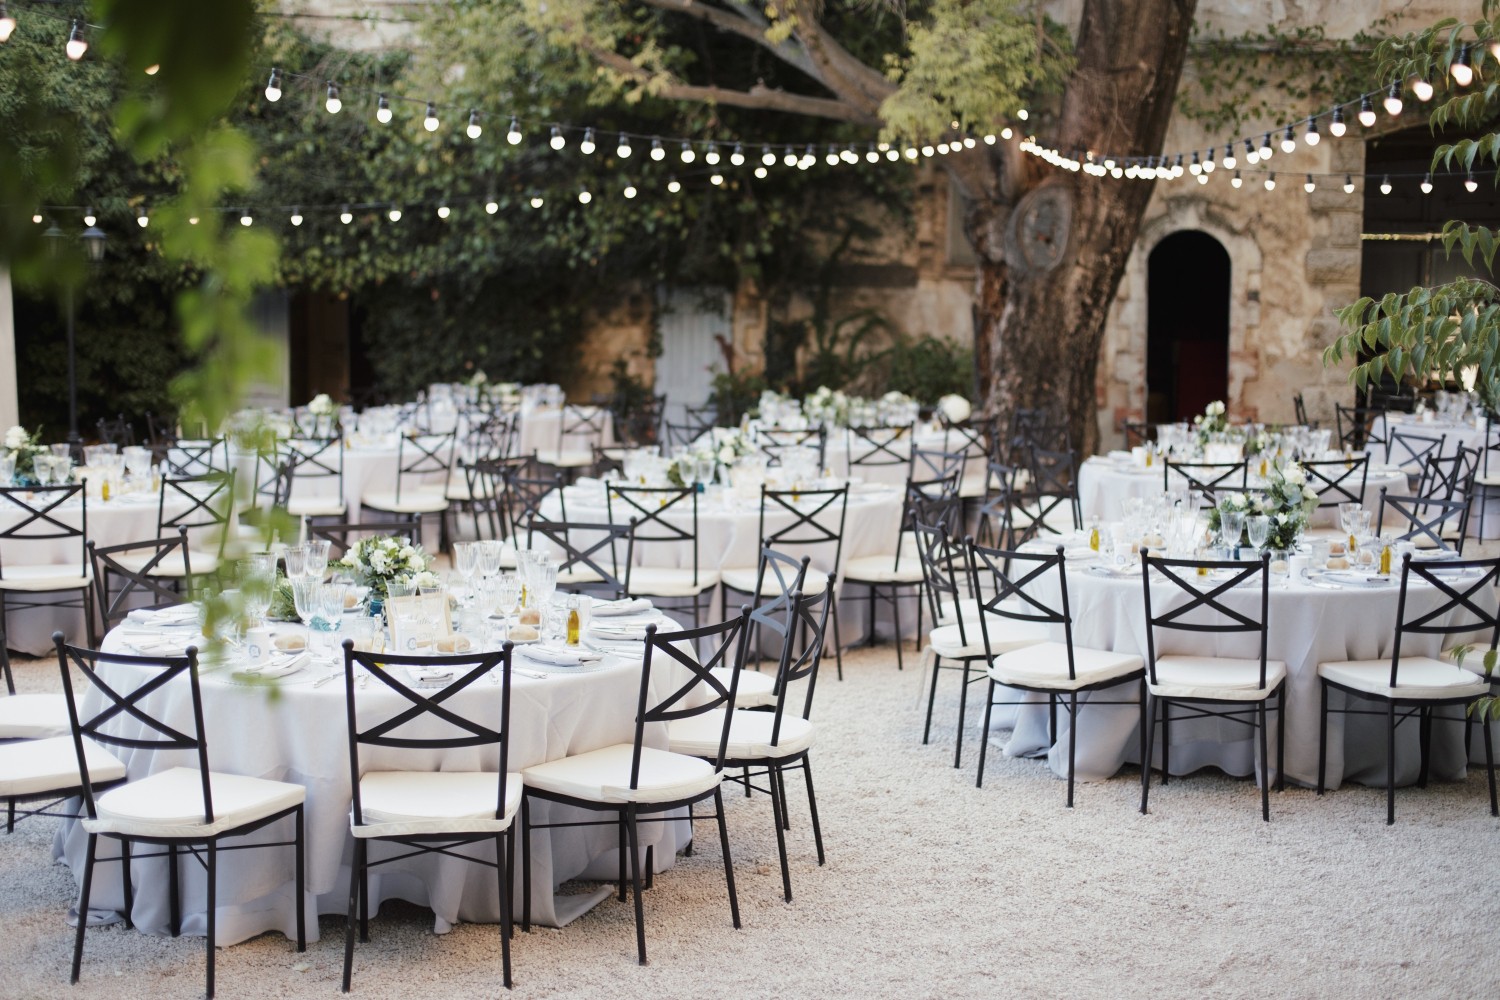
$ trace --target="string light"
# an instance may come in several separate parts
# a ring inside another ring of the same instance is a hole
[[[1343,191],[1347,194],[1353,194],[1355,190],[1355,186],[1351,175],[1346,174],[1343,185]]]
[[[493,215],[497,213],[499,206],[497,200],[492,192],[488,197],[484,207],[486,214]]]
[[[1332,110],[1329,131],[1335,138],[1342,137],[1347,132],[1347,127],[1344,119],[1342,106],[1335,105]]]
[[[300,211],[300,208],[294,207],[289,220],[294,227],[300,227],[304,220],[304,218]]]
[[[696,154],[687,141],[681,143],[680,159],[685,164],[689,164],[694,161]]]
[[[1449,68],[1450,76],[1459,87],[1467,87],[1473,82],[1474,76],[1473,70],[1470,64],[1470,47],[1466,44],[1461,47],[1457,60]]]
[[[627,183],[627,184],[623,190],[624,197],[628,199],[634,199],[637,195],[638,192],[636,187],[632,184]]]
[[[742,145],[737,142],[729,158],[732,165],[738,167],[743,165],[746,159],[744,154]]]
[[[1424,176],[1424,177],[1419,186],[1425,196],[1433,191],[1433,185],[1430,172]]]
[[[659,161],[663,160],[666,154],[659,138],[653,138],[649,155],[653,161]]]
[[[1236,170],[1231,180],[1232,187],[1236,189],[1240,189],[1243,183],[1240,171]]]
[[[945,142],[941,142],[937,145],[936,150],[939,155],[946,155],[949,150],[948,144]]]
[[[1290,154],[1296,151],[1296,142],[1293,131],[1293,127],[1289,124],[1285,130],[1281,143],[1282,152]]]
[[[556,151],[560,151],[565,147],[566,141],[560,129],[556,126],[552,126],[550,132],[549,144],[552,149]]]
[[[240,224],[244,227],[250,227],[253,223],[253,218],[248,208],[242,208],[239,220]]]
[[[933,146],[928,144],[921,147],[921,152],[924,157],[930,157],[934,154],[935,150]]]
[[[1272,158],[1274,154],[1274,150],[1271,141],[1270,132],[1264,133],[1260,150],[1260,157],[1261,161],[1266,161]]]
[[[1319,144],[1321,136],[1316,117],[1309,120],[1307,129],[1304,135],[1304,141],[1309,146],[1315,146]]]
[[[1204,173],[1200,173],[1197,177],[1197,180],[1200,185],[1206,185],[1208,182],[1208,175]]]
[[[853,143],[850,143],[848,147],[840,153],[840,158],[845,162],[852,165],[857,163],[859,159]]]
[[[1204,174],[1211,174],[1217,166],[1213,157],[1212,149],[1210,148],[1203,163],[1203,170]]]
[[[450,207],[444,204],[437,208],[436,213],[439,219],[443,220],[447,220],[451,213]]]
[[[1223,154],[1222,165],[1226,170],[1235,169],[1238,162],[1234,152],[1234,147],[1232,142],[1225,145]]]
[[[1009,141],[1014,134],[1012,129],[1008,126],[1002,128],[1000,135],[1002,139]]]
[[[899,160],[901,155],[897,149],[893,148],[886,148],[885,154],[888,161],[895,162]]]
[[[825,157],[825,162],[830,166],[836,166],[840,161],[840,157],[839,153],[834,145],[830,144]]]
[[[1369,95],[1366,95],[1361,98],[1361,109],[1358,114],[1358,119],[1363,127],[1369,128],[1374,126],[1376,118],[1371,99]]]
[[[402,211],[397,207],[392,206],[388,212],[388,218],[393,223],[399,222],[402,217]]]
[[[681,185],[674,175],[668,180],[667,189],[670,193],[675,194],[681,191]]]
[[[1383,106],[1390,117],[1398,117],[1403,109],[1403,103],[1400,94],[1400,86],[1398,82],[1393,81],[1390,85],[1386,96],[1383,101]]]
[[[1316,184],[1311,174],[1307,174],[1305,180],[1304,187],[1304,191],[1309,194],[1313,193],[1316,189]]]
[[[544,199],[540,194],[535,194],[531,196],[529,203],[532,209],[540,209],[544,203]]]
[[[97,221],[97,217],[92,207],[90,206],[85,209],[83,220],[86,227],[91,227],[95,225]]]
[[[1472,194],[1477,191],[1478,185],[1477,181],[1470,172],[1463,183],[1467,192]]]
[[[1252,165],[1257,164],[1260,160],[1260,155],[1250,138],[1246,138],[1244,142],[1245,158],[1248,163]]]
[[[586,205],[592,201],[592,195],[588,190],[586,186],[580,188],[578,196],[578,200],[581,204]]]
[[[193,216],[188,219],[189,224],[195,226],[199,223],[199,217]]]
[[[1419,101],[1424,103],[1430,101],[1434,95],[1435,90],[1431,82],[1427,78],[1417,77],[1412,83],[1412,91]]]
[[[392,119],[393,115],[386,95],[382,93],[379,96],[377,105],[376,118],[379,123],[384,124],[388,124]]]
[[[81,60],[89,48],[89,44],[84,34],[84,30],[79,21],[75,19],[72,24],[69,36],[65,46],[66,55],[68,59],[75,62]]]
[[[522,140],[523,136],[518,126],[517,120],[513,115],[510,120],[509,126],[506,137],[508,143],[512,145],[518,145]]]
[[[34,224],[40,224],[44,221],[44,217],[40,213],[32,215],[32,220]]]
[[[1389,195],[1393,189],[1389,179],[1389,175],[1385,175],[1382,180],[1379,189],[1382,195]]]
[[[149,219],[147,214],[143,207],[138,207],[136,219],[138,225],[143,229],[149,225]]]
[[[339,113],[342,107],[342,103],[340,99],[338,86],[329,80],[327,87],[325,107],[329,114],[335,114]]]
[[[721,157],[717,150],[717,145],[711,142],[704,158],[707,165],[717,165],[720,161]]]
[[[880,155],[876,150],[875,145],[871,143],[868,148],[865,157],[867,162],[872,164],[879,163]]]
[[[479,113],[477,110],[471,108],[466,131],[467,136],[472,140],[478,139],[482,133],[482,126]]]
[[[785,148],[782,162],[787,167],[792,167],[796,166],[798,159],[789,143]]]
[[[594,139],[594,130],[590,127],[585,130],[584,138],[580,144],[580,151],[586,155],[590,155],[595,151],[596,147]]]
[[[429,132],[434,132],[440,127],[440,122],[433,104],[429,102],[426,106],[423,123],[425,130]]]
[[[754,175],[757,179],[765,179],[768,175],[769,172],[763,164],[755,168]]]
[[[351,224],[353,220],[353,215],[348,204],[342,206],[339,218],[342,224],[347,225]]]
[[[628,136],[622,132],[619,136],[616,152],[618,157],[623,158],[628,158],[631,154],[631,148]]]
[[[1275,176],[1275,172],[1269,173],[1264,182],[1264,187],[1266,191],[1273,191],[1276,185]]]
[[[761,161],[762,165],[767,167],[775,165],[776,161],[775,155],[767,144],[762,146]]]
[[[909,146],[905,149],[904,154],[908,160],[915,160],[918,155],[918,151],[914,146]]]
[[[281,76],[278,68],[273,67],[269,80],[264,92],[267,101],[274,103],[280,99],[282,95]]]
[[[1201,174],[1203,169],[1198,151],[1195,150],[1192,155],[1192,160],[1188,170],[1196,176]],[[1108,167],[1107,162],[1105,167]]]
[[[720,186],[723,182],[723,174],[715,173],[710,176],[710,182],[715,186]]]
[[[965,136],[963,140],[963,144],[966,149],[971,149],[975,147],[977,141],[971,136]]]

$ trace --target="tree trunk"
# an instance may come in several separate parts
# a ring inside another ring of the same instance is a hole
[[[1098,446],[1096,375],[1105,322],[1156,182],[1102,177],[1053,168],[1025,154],[1015,155],[1033,164],[1010,169],[1011,175],[992,178],[983,191],[966,184],[975,199],[967,220],[970,234],[981,258],[975,309],[975,339],[986,412],[1000,419],[1002,431],[1015,408],[1048,407],[1062,412],[1079,453],[1091,454]],[[1066,87],[1055,142],[1066,155],[1077,149],[1140,156],[1160,154],[1186,53],[1196,0],[1086,0],[1076,40],[1077,66]],[[1048,235],[1048,224],[1058,224],[1059,252],[1048,267],[1018,257],[1016,240]],[[1052,203],[1030,227],[1024,224],[1038,199]]]

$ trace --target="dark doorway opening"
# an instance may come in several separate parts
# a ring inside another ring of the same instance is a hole
[[[1227,251],[1214,237],[1200,231],[1187,230],[1172,234],[1159,242],[1148,257],[1147,378],[1147,420],[1154,423],[1182,421],[1202,412],[1209,402],[1226,399],[1228,383],[1229,337],[1230,261]]]

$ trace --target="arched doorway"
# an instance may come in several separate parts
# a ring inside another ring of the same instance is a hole
[[[1153,423],[1190,419],[1210,402],[1227,398],[1228,380],[1230,293],[1230,258],[1222,243],[1202,231],[1184,230],[1165,237],[1152,249],[1147,266],[1147,419]]]

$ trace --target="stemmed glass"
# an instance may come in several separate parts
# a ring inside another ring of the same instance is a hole
[[[475,596],[473,577],[479,568],[479,542],[454,542],[453,547],[454,565],[458,574],[463,578],[470,603],[472,603]]]
[[[283,554],[287,578],[294,583],[308,575],[307,550],[301,545],[286,547]]]
[[[332,649],[337,647],[336,635],[341,626],[343,618],[345,596],[347,588],[344,584],[323,584],[310,577],[309,581],[316,590],[315,604],[316,616],[315,626],[318,631],[329,633],[330,637],[328,644]]]
[[[330,541],[326,539],[307,540],[302,546],[305,553],[305,570],[308,576],[316,580],[321,580],[326,572],[329,559]]]
[[[291,578],[295,610],[303,626],[310,629],[314,618],[319,612],[319,582],[302,575]]]
[[[242,578],[241,587],[246,613],[251,627],[263,625],[272,599],[272,591],[275,581],[275,556],[268,553],[254,553],[246,557],[241,572]]]
[[[44,487],[50,486],[53,482],[53,475],[54,469],[52,456],[36,454],[33,459],[33,475],[39,486]]]
[[[542,556],[532,561],[529,600],[529,604],[545,613],[556,587],[559,564],[553,560]]]
[[[1227,512],[1221,512],[1221,544],[1226,548],[1232,550],[1239,548],[1245,526],[1246,516],[1243,512]]]
[[[1269,537],[1270,529],[1270,517],[1263,515],[1256,515],[1248,518],[1246,522],[1246,529],[1251,546],[1258,552],[1262,551]]]
[[[518,612],[521,592],[521,582],[515,574],[504,574],[499,577],[497,591],[497,609],[507,621],[515,616]]]
[[[476,543],[477,549],[477,560],[481,574],[486,578],[493,577],[500,573],[504,544],[497,540],[483,540]]]
[[[1338,508],[1340,526],[1351,548],[1354,544],[1354,537],[1357,524],[1357,518],[1362,510],[1362,505],[1357,502],[1341,502]]]

